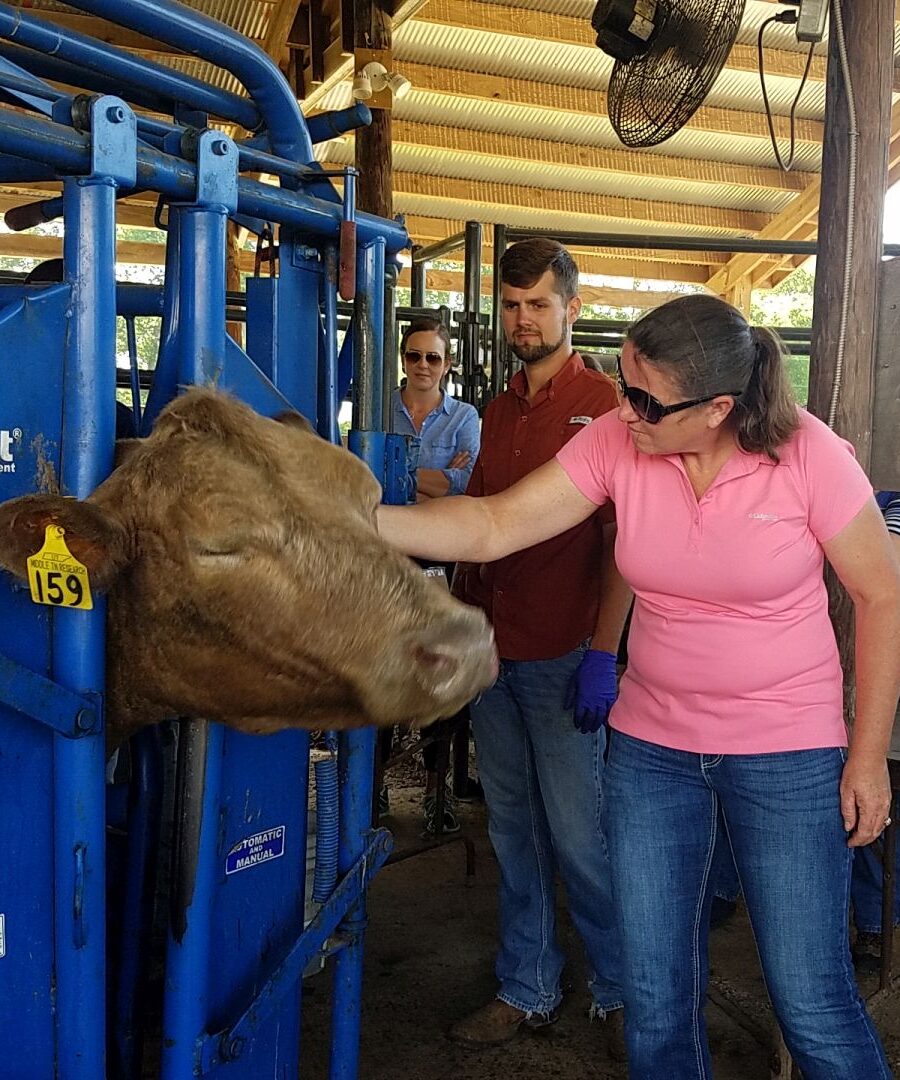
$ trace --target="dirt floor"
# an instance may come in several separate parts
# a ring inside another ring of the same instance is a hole
[[[448,1041],[446,1029],[468,1011],[490,1000],[494,992],[493,959],[496,937],[496,892],[498,872],[486,837],[484,805],[473,802],[459,806],[464,833],[473,839],[477,862],[474,881],[467,886],[465,848],[461,842],[449,843],[382,869],[370,890],[370,928],[367,936],[360,1076],[362,1080],[602,1080],[627,1077],[627,1071],[608,1057],[601,1023],[589,1023],[585,962],[560,898],[561,935],[570,961],[566,974],[566,995],[559,1023],[545,1031],[524,1034],[502,1048],[473,1053]],[[771,1019],[746,918],[740,907],[733,920],[712,934],[712,999],[705,1010],[717,1080],[767,1080],[771,1074]],[[327,971],[304,982],[302,1080],[325,1080],[328,1074],[329,988]],[[394,832],[397,854],[419,846],[421,788],[409,769],[391,782],[391,815],[383,823]],[[871,1003],[893,1069],[900,1078],[900,987]],[[875,980],[862,985],[867,996],[876,990]]]

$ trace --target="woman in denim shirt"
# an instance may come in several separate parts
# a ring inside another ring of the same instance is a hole
[[[478,453],[480,439],[478,415],[474,407],[450,397],[442,385],[451,363],[449,334],[440,320],[425,317],[412,320],[402,335],[400,351],[406,381],[404,387],[393,390],[391,406],[391,432],[417,437],[419,441],[418,467],[416,473],[419,500],[464,493]]]
[[[416,437],[418,443],[417,500],[421,502],[448,495],[464,494],[481,445],[478,413],[472,405],[453,399],[442,386],[452,363],[449,334],[442,321],[422,316],[413,320],[402,334],[400,348],[405,384],[391,393],[391,432]],[[423,810],[424,836],[436,834],[437,746],[433,741],[423,748],[426,783]],[[443,815],[443,832],[457,832],[459,827],[448,792]],[[387,787],[382,787],[379,797],[379,813],[389,813]],[[390,755],[390,742],[382,742],[382,761]]]

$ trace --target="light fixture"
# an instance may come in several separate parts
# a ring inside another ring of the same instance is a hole
[[[397,72],[390,74],[387,84],[390,88],[395,99],[399,99],[405,96],[410,90],[412,85],[409,79]]]
[[[389,88],[394,98],[401,98],[410,90],[411,84],[409,80],[399,73],[389,72],[383,64],[377,61],[371,61],[355,74],[352,85],[352,95],[355,100],[364,100]]]
[[[364,70],[355,74],[352,85],[352,97],[356,100],[363,100],[372,96],[373,89],[371,80]]]

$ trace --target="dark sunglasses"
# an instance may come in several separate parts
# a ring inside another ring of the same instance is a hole
[[[444,357],[435,352],[431,352],[423,353],[417,350],[407,350],[404,354],[404,360],[409,363],[416,364],[424,357],[429,365],[439,365],[444,363]]]
[[[620,395],[627,400],[634,411],[642,420],[652,425],[658,424],[664,417],[710,401],[724,394],[736,397],[740,395],[741,391],[726,391],[666,406],[645,390],[628,386],[623,375],[621,365],[621,356],[616,357],[616,377]]]

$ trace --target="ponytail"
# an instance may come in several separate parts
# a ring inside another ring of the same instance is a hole
[[[778,461],[777,448],[790,439],[799,426],[796,403],[786,375],[783,346],[779,338],[766,327],[756,327],[751,330],[755,351],[751,374],[745,391],[736,401],[735,414],[737,442],[743,450],[749,452],[765,452],[773,461]]]

